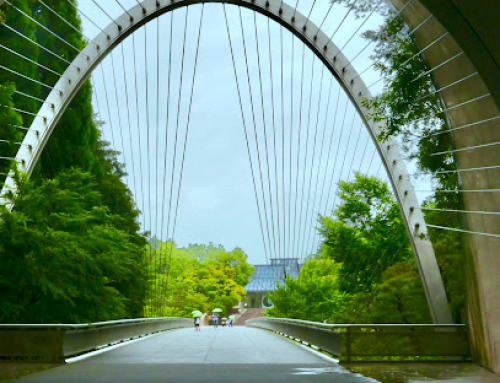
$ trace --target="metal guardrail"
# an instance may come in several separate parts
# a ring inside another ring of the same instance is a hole
[[[166,330],[191,326],[192,319],[172,317],[164,318],[147,318],[101,322],[85,324],[0,324],[0,359],[64,361],[67,357],[79,355],[86,352],[92,351],[100,347],[105,346],[146,335]]]
[[[327,325],[315,322],[289,319],[269,318],[254,318],[246,321],[247,326],[256,327],[274,331],[282,334],[302,341],[315,346],[334,355],[341,355],[342,351],[342,335],[334,331]]]
[[[433,324],[326,324],[308,321],[276,318],[259,318],[246,321],[247,325],[270,330],[300,340],[339,357],[344,362],[361,361],[409,360],[445,360],[464,361],[470,359],[467,326],[462,324],[437,325]]]

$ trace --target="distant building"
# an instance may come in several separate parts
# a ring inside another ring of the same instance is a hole
[[[299,274],[301,266],[298,258],[274,258],[270,260],[270,264],[262,265],[255,265],[254,273],[251,280],[245,287],[247,294],[247,308],[268,308],[274,306],[268,297],[268,293],[276,290],[280,285],[284,284],[285,277],[297,278]]]

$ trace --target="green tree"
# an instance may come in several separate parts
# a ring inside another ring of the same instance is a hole
[[[109,142],[98,140],[96,144],[97,148],[95,155],[98,165],[94,166],[90,171],[94,176],[96,181],[97,187],[101,194],[103,203],[109,208],[112,213],[123,218],[120,228],[132,234],[137,232],[141,229],[138,222],[140,212],[136,207],[131,191],[125,184],[122,179],[126,174],[124,170],[124,165],[119,162],[117,156],[120,153],[109,148]]]
[[[184,294],[186,287],[182,287],[179,282],[183,280],[183,275],[199,268],[200,262],[196,256],[184,248],[177,248],[173,241],[168,241],[164,242],[159,242],[151,252],[148,246],[145,250],[145,258],[148,263],[148,295],[146,301],[147,305],[145,309],[146,313],[152,313],[153,316],[174,316],[181,315],[183,306],[189,306]],[[192,313],[188,309],[185,312]]]
[[[453,318],[456,323],[465,323],[467,319],[465,308],[465,271],[464,269],[462,236],[459,232],[429,229],[429,236],[434,248],[443,280]],[[427,222],[431,222],[436,225],[443,226],[460,227],[460,215],[453,212],[442,211],[442,206],[446,206],[438,194],[437,194],[434,201],[427,202],[427,207],[434,208],[438,210],[429,210],[425,212],[425,218]]]
[[[3,141],[0,141],[0,157],[11,158],[15,157],[18,147],[15,143],[22,140],[22,134],[14,127],[22,124],[22,118],[13,108],[12,96],[14,91],[14,85],[10,84],[6,85],[5,84],[0,86],[0,109],[0,135]],[[11,168],[10,161],[4,159],[0,159],[0,188],[3,187],[6,175]]]
[[[36,62],[39,60],[40,50],[36,45],[20,36],[7,27],[7,25],[16,31],[31,39],[36,41],[36,34],[37,26],[24,15],[6,3],[0,4],[0,19],[5,25],[0,26],[1,31],[0,36],[0,43],[10,49],[10,51],[1,47],[0,64],[11,70],[19,73],[33,80],[30,80],[6,70],[0,71],[0,85],[12,85],[18,91],[37,97],[41,97],[43,92],[41,85],[34,82],[41,80],[38,72],[39,68],[37,65],[11,52],[11,50]],[[12,99],[16,108],[33,113],[37,111],[40,106],[40,102],[32,98],[24,96],[20,93],[12,94]],[[17,8],[31,17],[35,0],[20,0],[13,3]],[[34,117],[30,115],[23,112],[21,126],[29,127]],[[2,136],[3,139],[10,136]]]
[[[332,217],[321,217],[319,230],[325,239],[317,259],[310,259],[303,267],[297,279],[288,278],[284,284],[269,296],[275,305],[267,313],[272,316],[280,316],[317,321],[327,321],[335,323],[429,323],[430,316],[419,274],[412,253],[398,206],[386,184],[376,179],[357,174],[354,181],[340,183],[340,204]]]
[[[42,155],[38,171],[43,170],[45,177],[49,178],[53,177],[63,170],[72,167],[78,167],[86,171],[99,172],[94,168],[100,166],[99,158],[96,154],[97,141],[99,135],[97,127],[93,119],[93,113],[91,101],[91,88],[90,81],[86,81],[73,99],[61,118],[48,143]],[[72,61],[78,53],[86,44],[81,34],[73,29],[39,2],[33,6],[33,13],[38,21],[66,41],[65,43],[41,28],[36,29],[36,39],[42,45],[47,47],[68,61]],[[65,0],[54,0],[49,3],[51,8],[77,29],[80,29],[81,22],[74,7]],[[42,50],[38,62],[61,74],[63,74],[69,64]],[[42,81],[50,85],[56,83],[58,76],[50,72],[40,69],[39,74]]]
[[[211,243],[207,245],[191,244],[186,248],[177,248],[173,242],[169,241],[160,244],[153,252],[150,260],[149,273],[152,277],[149,290],[151,295],[147,300],[149,307],[145,310],[151,310],[155,316],[174,315],[190,315],[193,310],[209,311],[216,307],[222,308],[226,313],[247,295],[243,288],[253,271],[253,267],[247,263],[247,256],[239,247],[227,252],[221,245],[217,246]],[[149,258],[149,250],[146,250]]]
[[[340,272],[340,286],[343,292],[351,293],[370,290],[374,284],[378,282],[383,272],[394,263],[411,258],[412,254],[404,225],[399,208],[387,185],[376,178],[364,176],[357,173],[353,182],[341,182],[339,186],[339,196],[342,201],[332,217],[320,217],[320,226],[319,230],[324,239],[322,251],[322,256],[333,259],[341,265]]]
[[[349,296],[344,311],[340,311],[334,314],[332,321],[338,323],[432,323],[421,281],[415,262],[407,261],[402,261],[391,266],[384,272],[379,283],[373,286],[372,292],[362,292]]]
[[[298,277],[295,279],[287,277],[284,284],[268,295],[275,306],[267,310],[266,314],[270,316],[279,317],[284,317],[322,322],[326,320],[329,322],[335,313],[342,312],[345,308],[345,302],[346,294],[339,290],[339,265],[333,259],[318,259],[312,258],[307,261],[302,268]]]
[[[219,248],[215,251],[209,251],[205,260],[204,263],[211,264],[220,264],[226,267],[229,267],[234,270],[234,279],[238,285],[245,286],[248,282],[249,278],[252,274],[254,269],[247,261],[248,257],[241,248],[236,248],[231,251],[225,251],[224,248]]]
[[[142,297],[134,294],[129,287],[131,283],[136,283],[142,271],[142,265],[136,261],[142,257],[144,243],[136,245],[129,234],[117,228],[121,217],[110,214],[109,209],[102,205],[101,197],[90,174],[75,169],[61,174],[56,178],[36,185],[32,182],[25,183],[21,197],[17,200],[16,211],[10,212],[1,206],[0,233],[0,258],[3,266],[0,272],[0,296],[2,311],[0,321],[14,323],[78,323],[140,316],[142,309]]]
[[[446,118],[446,114],[435,85],[426,65],[424,56],[418,54],[419,49],[416,43],[408,33],[408,29],[399,17],[390,18],[379,30],[368,32],[365,37],[376,42],[375,65],[385,80],[382,94],[364,103],[372,109],[372,118],[383,122],[385,126],[380,139],[384,140],[390,136],[397,137],[403,144],[403,148],[410,157],[415,159],[420,171],[432,173],[437,183],[436,192],[423,204],[438,211],[426,211],[426,221],[438,226],[456,228],[461,228],[460,215],[446,210],[463,210],[463,203],[461,194],[441,193],[442,189],[448,190],[459,188],[457,166],[451,150],[453,149],[453,138]],[[464,320],[464,304],[463,239],[461,233],[432,229],[428,233],[433,244],[454,318],[459,323]],[[444,153],[436,157],[437,152]]]
[[[38,101],[22,95],[23,92],[39,98],[41,94],[41,85],[13,73],[8,70],[0,70],[0,140],[0,157],[14,158],[19,147],[17,143],[23,140],[24,132],[20,127],[30,126],[33,117],[26,112],[35,113],[40,105]],[[0,25],[0,44],[37,62],[39,53],[39,48],[16,34],[4,25]],[[4,2],[0,7],[0,21],[11,27],[30,38],[35,38],[35,25],[19,12]],[[39,79],[37,66],[4,48],[0,48],[0,65],[37,81]],[[5,159],[0,159],[0,188],[5,179],[5,175],[11,167],[11,163]],[[20,0],[15,3],[16,7],[31,16],[32,0]],[[24,112],[15,112],[15,108]]]
[[[2,212],[20,225],[19,235],[33,231],[28,243],[33,247],[29,251],[34,263],[42,262],[49,254],[62,254],[68,251],[81,256],[85,265],[81,271],[92,261],[106,283],[95,282],[95,291],[102,289],[103,302],[107,299],[115,310],[100,317],[91,313],[92,306],[99,312],[99,304],[89,303],[88,313],[82,308],[86,305],[81,301],[82,312],[75,310],[71,304],[56,305],[61,299],[50,298],[50,289],[44,292],[40,302],[52,303],[57,313],[52,319],[73,318],[77,321],[92,317],[96,320],[122,316],[142,317],[146,286],[143,250],[146,240],[139,234],[138,215],[130,190],[123,183],[124,169],[117,159],[117,153],[100,140],[99,124],[93,118],[90,82],[86,82],[75,96],[56,127],[26,188],[22,187],[20,200],[16,202],[14,213]],[[86,44],[81,34],[73,29],[41,3],[34,0],[18,0],[14,5],[68,42],[64,43],[6,3],[0,4],[0,20],[42,46],[49,47],[60,59],[9,30],[5,25],[1,26],[0,43],[40,64],[33,63],[4,49],[0,55],[0,64],[35,80],[53,86],[60,76],[42,68],[47,67],[60,74],[64,73],[68,64]],[[13,108],[32,113],[38,112],[41,102],[22,93],[44,99],[49,92],[48,88],[7,71],[0,72],[0,136],[5,142],[0,143],[0,157],[14,157],[25,132],[18,127],[30,127],[33,117],[28,113],[16,113]],[[47,4],[76,28],[80,29],[80,21],[75,8],[66,0],[56,0]],[[66,282],[78,281],[77,269],[69,266],[55,269],[52,277]],[[4,239],[1,257],[23,263],[26,257]],[[36,319],[36,305],[25,305],[14,320]],[[46,237],[37,232],[44,229],[42,223],[55,232],[50,246],[46,245]],[[40,206],[28,202],[50,189],[55,197],[40,200]],[[69,223],[74,221],[73,214],[85,223],[86,232],[81,234],[79,226]],[[8,161],[0,160],[0,173],[7,173],[10,165]],[[64,224],[56,230],[49,225],[56,222],[53,217],[59,217]],[[96,205],[73,204],[79,199],[87,199]],[[86,189],[77,182],[91,182],[91,191]],[[101,221],[91,214],[103,212]],[[86,238],[88,242],[81,242],[76,236]],[[111,262],[112,254],[119,259]],[[92,195],[98,195],[98,201],[94,201]],[[78,171],[86,177],[77,177]],[[66,182],[70,173],[72,181]],[[71,196],[67,201],[61,196]],[[40,320],[49,320],[41,315]],[[62,282],[55,287],[64,286]],[[52,217],[48,223],[46,217]]]

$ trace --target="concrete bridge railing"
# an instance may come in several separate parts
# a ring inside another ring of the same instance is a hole
[[[248,326],[270,330],[315,347],[339,357],[343,361],[347,362],[360,361],[411,360],[428,361],[444,360],[449,361],[470,361],[470,355],[467,326],[463,324],[456,325],[418,324],[326,324],[315,322],[291,319],[271,318],[257,318],[247,321]]]
[[[58,361],[63,362],[66,358],[95,350],[102,346],[106,346],[158,332],[192,325],[192,319],[172,317],[148,319],[150,318],[111,321],[85,324],[0,324],[0,359]]]

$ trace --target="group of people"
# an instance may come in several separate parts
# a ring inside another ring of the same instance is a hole
[[[234,326],[233,325],[233,319],[230,315],[228,323],[226,318],[222,318],[221,323],[219,323],[223,326],[226,326],[226,324],[230,327]],[[218,313],[213,313],[212,315],[212,319],[214,324],[214,328],[217,328],[220,320],[219,315]]]
[[[212,313],[212,317],[214,328],[218,328],[220,318],[218,313]],[[194,320],[195,331],[200,331],[200,326],[201,318],[199,317],[195,317]],[[233,327],[233,319],[231,316],[228,323],[227,323],[229,327]],[[222,327],[226,325],[226,321],[224,319],[221,323]]]
[[[214,325],[214,328],[217,328],[218,327],[219,317],[218,313],[212,313],[212,317]]]

